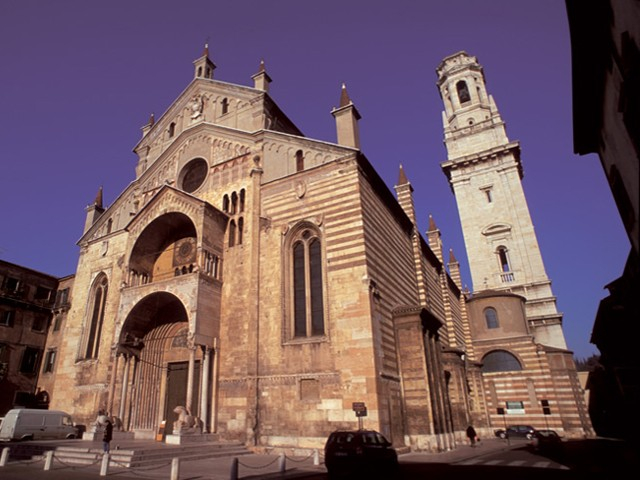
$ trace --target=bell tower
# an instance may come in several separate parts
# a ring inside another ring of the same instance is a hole
[[[448,178],[457,202],[471,274],[474,294],[490,290],[511,292],[526,297],[526,315],[530,332],[534,334],[536,343],[567,349],[562,328],[562,315],[557,311],[556,300],[546,273],[521,181],[523,177],[519,143],[508,139],[504,123],[493,99],[487,92],[483,70],[476,58],[464,52],[459,52],[444,59],[437,69],[438,80],[437,84],[444,104],[443,121],[447,160],[440,165]]]

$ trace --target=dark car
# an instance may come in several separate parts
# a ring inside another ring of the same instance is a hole
[[[391,443],[381,433],[371,430],[356,430],[352,431],[336,431],[330,434],[325,445],[325,465],[330,475],[351,474],[366,471],[372,471],[376,472],[385,471],[391,473],[398,469],[398,459],[397,454]]]
[[[555,430],[543,429],[541,430],[536,430],[530,444],[533,449],[542,453],[549,453],[558,452],[562,447],[562,440]]]
[[[528,439],[532,439],[536,430],[532,426],[526,425],[513,425],[508,427],[507,427],[506,431],[502,429],[497,430],[494,432],[497,437],[504,439],[506,438],[521,437]]]

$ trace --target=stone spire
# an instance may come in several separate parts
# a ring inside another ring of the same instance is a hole
[[[337,144],[360,149],[358,121],[361,117],[358,111],[350,98],[346,89],[346,86],[343,82],[341,92],[339,108],[333,108],[331,112],[336,121],[337,139]]]
[[[96,195],[93,205],[99,208],[103,208],[103,186],[100,186]]]
[[[413,196],[413,188],[408,180],[402,165],[400,165],[398,183],[395,187],[398,202],[413,224],[416,225],[416,218],[414,201]]]
[[[429,246],[433,252],[442,264],[444,264],[442,248],[441,232],[436,225],[435,221],[431,215],[429,215],[429,227],[426,233]]]
[[[86,233],[91,226],[97,221],[105,210],[103,206],[103,188],[101,185],[95,197],[93,204],[88,205],[85,210],[86,214],[85,224],[83,233]]]
[[[261,60],[258,72],[251,77],[254,81],[254,88],[268,93],[270,84],[272,80],[266,71],[265,66],[264,60]]]

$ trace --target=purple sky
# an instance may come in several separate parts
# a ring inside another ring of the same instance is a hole
[[[193,78],[192,61],[200,56],[207,38],[217,80],[250,86],[262,58],[272,79],[270,95],[308,137],[335,143],[335,124],[329,110],[338,103],[342,81],[361,114],[361,148],[391,189],[396,183],[401,162],[414,188],[419,227],[424,234],[431,213],[442,233],[445,249],[452,248],[463,267],[464,281],[471,287],[455,200],[439,164],[446,159],[441,118],[442,105],[436,85],[435,69],[444,57],[464,49],[483,65],[488,86],[506,123],[510,140],[520,140],[525,175],[523,182],[548,275],[563,316],[568,346],[581,358],[597,352],[589,338],[599,300],[607,295],[602,286],[619,276],[630,247],[597,157],[573,155],[569,34],[564,1],[515,2],[511,0],[386,1],[366,0],[279,1],[217,0],[95,0],[1,0],[0,7],[0,259],[58,276],[74,274],[86,208],[103,184],[105,204],[109,205],[134,177],[136,158],[132,151],[152,111],[158,119]]]

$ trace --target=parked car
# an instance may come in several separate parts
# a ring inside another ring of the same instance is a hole
[[[6,441],[15,440],[35,440],[58,439],[69,439],[78,437],[78,432],[73,423],[71,416],[65,412],[52,410],[28,409],[12,409],[7,412],[0,427],[0,440]]]
[[[544,453],[551,453],[559,451],[562,447],[562,440],[555,430],[542,429],[540,430],[536,430],[530,444],[534,450]]]
[[[522,437],[528,439],[532,439],[536,430],[532,426],[526,425],[514,425],[507,427],[506,431],[503,429],[499,429],[494,431],[495,435],[500,438],[505,439],[505,438]]]
[[[345,474],[355,474],[365,471],[393,473],[398,467],[398,459],[397,454],[391,443],[381,433],[371,430],[357,430],[353,431],[336,431],[330,434],[325,445],[325,464],[330,476]]]

